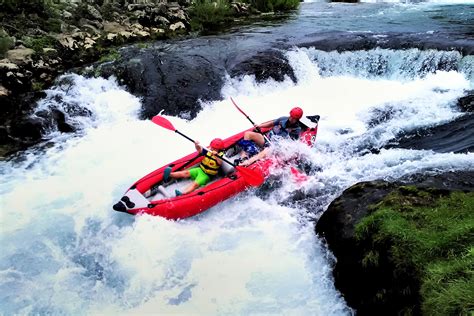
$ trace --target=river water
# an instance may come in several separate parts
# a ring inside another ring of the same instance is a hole
[[[70,117],[71,123],[81,128],[74,136],[51,131],[48,142],[0,163],[1,248],[0,261],[0,314],[133,315],[142,314],[221,315],[276,314],[287,315],[349,315],[354,313],[334,287],[331,270],[334,258],[314,232],[314,223],[333,200],[351,185],[360,181],[379,179],[394,180],[411,173],[474,169],[474,154],[383,147],[402,133],[448,123],[464,115],[455,102],[474,86],[472,57],[453,51],[378,48],[365,51],[327,52],[305,45],[288,49],[285,54],[298,80],[256,82],[253,76],[227,78],[221,92],[223,100],[206,102],[195,118],[168,117],[178,130],[206,144],[215,136],[227,137],[249,126],[249,122],[228,102],[231,95],[256,123],[283,115],[294,105],[302,106],[306,114],[321,114],[317,146],[313,148],[283,141],[274,151],[281,155],[295,152],[306,161],[309,180],[303,185],[294,182],[288,169],[275,170],[270,185],[263,189],[249,191],[216,206],[196,217],[174,222],[146,215],[134,217],[112,211],[111,206],[133,182],[145,174],[193,150],[193,145],[184,139],[145,120],[140,120],[141,100],[128,92],[113,79],[87,78],[74,74],[67,75],[73,84],[67,89],[53,87],[39,104],[39,109],[60,98],[64,104],[76,103],[93,115]],[[282,41],[296,43],[310,42],[325,32],[371,32],[383,39],[387,32],[433,34],[448,41],[472,43],[473,1],[410,3],[403,1],[367,1],[361,4],[303,3],[300,10],[287,20],[233,30],[232,38],[247,34],[243,46],[255,46]],[[461,136],[473,140],[472,130]],[[271,36],[247,36],[266,33]]]

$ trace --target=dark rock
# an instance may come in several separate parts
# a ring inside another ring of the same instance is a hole
[[[6,127],[2,126],[0,126],[0,145],[7,144],[12,142],[11,138],[10,138]]]
[[[388,32],[380,35],[385,35],[385,38],[374,38],[371,34],[363,33],[354,33],[329,31],[327,32],[318,32],[305,35],[306,38],[296,45],[302,47],[314,47],[320,50],[327,51],[341,51],[368,50],[377,48],[390,49],[406,49],[417,48],[421,50],[436,49],[438,50],[449,51],[455,50],[460,52],[463,56],[474,55],[474,43],[467,41],[454,41],[446,35],[442,36],[438,34],[399,33],[392,33]]]
[[[44,131],[45,122],[43,118],[37,117],[28,117],[13,123],[10,130],[11,136],[22,139],[26,139],[30,141],[35,141],[40,140]]]
[[[443,153],[448,152],[461,153],[474,151],[474,114],[470,113],[457,118],[453,121],[433,127],[425,129],[418,129],[414,131],[400,135],[396,140],[394,140],[383,148],[393,148],[420,149],[432,150]]]
[[[230,70],[230,75],[233,77],[247,75],[254,75],[257,81],[261,82],[270,79],[270,78],[280,82],[284,80],[287,76],[294,82],[296,82],[296,78],[293,69],[289,64],[287,59],[280,50],[274,50],[261,52],[251,58],[247,59],[236,65]]]
[[[56,123],[57,127],[60,132],[67,133],[74,132],[75,128],[66,122],[66,118],[64,113],[59,110],[53,108],[52,112],[52,116],[54,120]]]
[[[468,95],[467,95],[463,97],[458,100],[458,105],[463,111],[468,112],[473,112],[474,110],[474,91],[469,91]]]
[[[142,118],[150,118],[164,109],[166,114],[173,115],[182,114],[192,119],[201,108],[200,101],[216,100],[220,98],[220,90],[223,84],[224,70],[217,64],[197,54],[187,53],[175,54],[171,52],[148,51],[142,52],[130,50],[123,57],[122,61],[102,68],[102,75],[114,74],[129,88],[131,93],[143,97]]]
[[[371,245],[362,245],[355,239],[355,227],[362,219],[373,212],[372,205],[378,203],[391,192],[397,189],[402,185],[412,185],[429,190],[439,195],[443,195],[455,190],[470,192],[474,191],[474,171],[457,171],[438,175],[420,174],[407,176],[396,183],[390,183],[382,181],[376,181],[359,183],[344,191],[340,197],[333,201],[327,210],[321,217],[316,226],[316,233],[325,238],[329,248],[337,259],[333,272],[336,287],[343,295],[349,306],[355,309],[359,315],[395,315],[409,306],[414,314],[420,314],[418,291],[407,292],[407,289],[416,289],[420,285],[408,275],[393,275],[394,265],[387,259],[391,256],[387,253],[379,253],[378,266],[368,267],[362,265],[362,252]],[[383,295],[384,301],[377,301],[377,295]]]

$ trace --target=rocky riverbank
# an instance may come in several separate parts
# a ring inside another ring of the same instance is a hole
[[[472,245],[474,241],[474,219],[472,211],[474,204],[474,171],[448,172],[438,175],[414,175],[393,183],[378,181],[359,183],[346,190],[342,195],[333,202],[317,223],[316,232],[326,240],[337,259],[334,269],[335,284],[351,307],[355,308],[360,315],[398,315],[402,314],[419,315],[459,315],[472,313],[473,292],[471,287],[474,282],[471,269],[473,262]]]
[[[44,96],[43,90],[49,87],[58,76],[73,67],[79,67],[98,60],[102,61],[113,60],[119,56],[117,48],[122,45],[137,42],[147,42],[189,34],[191,30],[191,21],[189,13],[190,1],[173,2],[147,0],[138,4],[131,1],[60,2],[56,3],[27,1],[20,4],[10,1],[2,3],[0,18],[0,71],[0,102],[2,106],[2,113],[0,117],[0,155],[26,147],[38,142],[44,129],[43,117],[29,117],[35,106],[35,101]],[[249,11],[249,6],[241,3],[231,3],[230,8],[235,16],[247,15]],[[60,131],[67,132],[71,130],[64,121],[64,114],[58,113],[54,116]]]

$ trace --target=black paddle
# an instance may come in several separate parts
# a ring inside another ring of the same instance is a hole
[[[231,165],[241,174],[243,179],[251,186],[260,186],[264,181],[263,175],[254,170],[246,168],[242,166],[238,166],[234,164],[225,158],[223,157],[218,157],[227,163]],[[175,132],[192,142],[195,143],[195,141],[186,135],[177,130],[167,119],[161,116],[157,115],[152,118],[152,122],[162,127]]]

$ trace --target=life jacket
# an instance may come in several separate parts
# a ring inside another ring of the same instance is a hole
[[[217,160],[213,158],[213,155],[211,151],[206,150],[206,153],[200,164],[200,167],[206,174],[211,175],[215,175],[217,174],[220,167],[220,165],[217,161]],[[222,151],[218,153],[218,157],[223,157],[224,153],[223,151]]]

